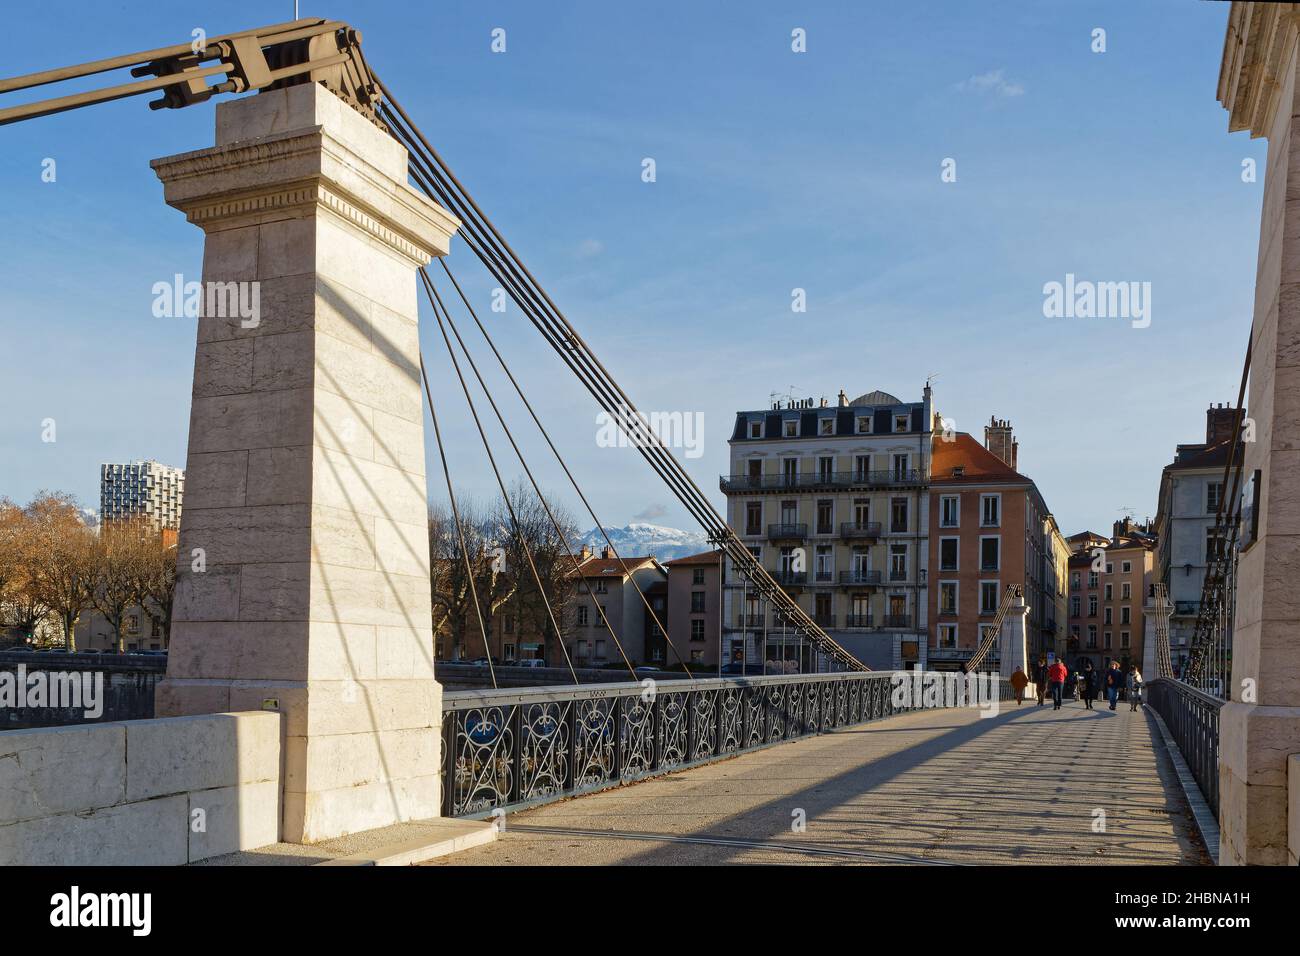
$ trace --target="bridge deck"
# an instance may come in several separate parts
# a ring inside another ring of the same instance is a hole
[[[1021,707],[1006,703],[998,716],[982,720],[973,709],[922,712],[783,745],[639,783],[514,814],[498,842],[437,861],[436,865],[813,863],[1204,864],[1210,863],[1153,718],[1122,703],[1114,714],[1102,703],[1094,713],[1071,701],[1058,713],[1030,702]],[[806,813],[806,831],[791,830],[796,810]],[[1105,832],[1093,832],[1097,809],[1105,811]]]

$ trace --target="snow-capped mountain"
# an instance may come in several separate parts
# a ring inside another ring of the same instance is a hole
[[[606,528],[605,532],[621,556],[653,555],[662,562],[708,550],[710,546],[704,531],[687,531],[653,524],[633,522],[621,528]],[[589,546],[597,553],[607,544],[599,529],[593,528],[580,539],[580,543]]]

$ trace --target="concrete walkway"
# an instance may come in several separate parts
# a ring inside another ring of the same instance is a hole
[[[757,863],[794,864],[1210,864],[1158,730],[1144,709],[1132,714],[1123,702],[1113,714],[1102,703],[1092,713],[1071,701],[1058,713],[1030,702],[1019,708],[1007,703],[996,717],[981,720],[976,710],[929,711],[798,741],[643,782],[514,814],[496,843],[436,860],[428,865],[631,865]]]

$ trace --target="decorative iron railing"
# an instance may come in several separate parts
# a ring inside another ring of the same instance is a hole
[[[1219,808],[1219,713],[1225,701],[1177,680],[1157,679],[1146,684],[1148,703],[1162,718],[1207,802],[1217,817]]]
[[[443,813],[447,816],[483,816],[589,792],[704,763],[789,740],[889,717],[915,708],[894,706],[894,672],[870,672],[665,681],[649,686],[633,683],[451,692],[443,695]],[[943,706],[955,706],[955,685],[941,679]],[[1009,682],[998,681],[999,700],[1014,699]]]
[[[827,473],[775,474],[753,475],[741,474],[721,475],[719,481],[720,491],[729,492],[836,489],[845,488],[900,487],[926,484],[926,476],[919,469],[895,469],[891,470],[858,470]]]

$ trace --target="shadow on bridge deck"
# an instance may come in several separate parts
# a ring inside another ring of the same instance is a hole
[[[749,863],[1054,864],[1210,864],[1155,723],[1144,711],[1087,709],[1071,701],[1059,713],[1030,703],[985,719],[971,709],[922,712],[802,740],[619,788],[521,812],[508,818],[506,831],[495,844],[440,860],[439,865],[670,865]]]

